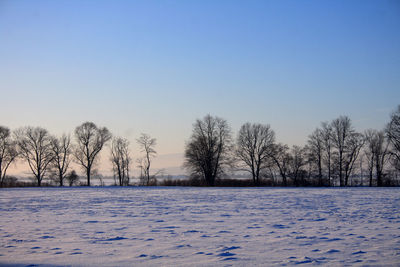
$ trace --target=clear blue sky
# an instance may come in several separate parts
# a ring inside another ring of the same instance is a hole
[[[132,141],[142,132],[147,132],[158,139],[159,154],[181,153],[190,134],[193,121],[209,113],[227,119],[235,132],[245,121],[269,123],[276,132],[278,141],[293,144],[304,144],[308,134],[323,121],[331,120],[342,114],[349,115],[357,129],[382,128],[388,120],[390,112],[400,103],[400,1],[160,1],[3,1],[0,4],[0,123],[14,129],[24,125],[41,126],[56,134],[71,132],[77,125],[88,120],[107,127],[115,134],[127,137]]]

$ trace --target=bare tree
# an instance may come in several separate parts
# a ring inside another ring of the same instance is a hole
[[[383,186],[383,182],[384,168],[389,158],[389,141],[387,140],[383,131],[371,130],[367,130],[365,134],[365,140],[367,144],[366,153],[368,156],[368,165],[370,173],[370,186],[372,186],[372,173],[374,167],[376,171],[376,176],[377,186]]]
[[[106,127],[98,127],[92,122],[86,122],[79,126],[75,128],[75,136],[77,143],[74,153],[76,159],[79,164],[83,167],[86,172],[87,180],[87,185],[90,186],[90,180],[92,172],[92,168],[95,163],[97,156],[102,149],[105,144],[111,139],[111,134]]]
[[[19,155],[16,142],[11,136],[9,128],[1,126],[0,127],[0,186],[3,186],[3,183],[6,177],[6,174],[9,167]]]
[[[391,119],[389,123],[386,128],[386,134],[388,138],[391,145],[391,155],[393,160],[393,164],[395,168],[399,171],[400,171],[400,104],[397,109],[394,113],[391,114]]]
[[[287,145],[285,145],[278,143],[280,144],[275,144],[273,147],[273,151],[271,155],[273,161],[276,165],[279,171],[280,176],[282,177],[284,187],[285,186],[287,186],[287,177],[289,170],[289,166],[291,159],[291,157],[288,151],[289,149]]]
[[[340,116],[340,117],[332,121],[331,125],[332,129],[332,134],[333,144],[336,149],[338,153],[337,158],[337,163],[339,170],[339,174],[340,186],[347,186],[349,176],[352,170],[354,162],[358,155],[359,150],[357,146],[359,139],[354,130],[350,119],[346,116]]]
[[[252,176],[255,185],[260,185],[260,172],[268,168],[270,161],[268,160],[272,153],[274,143],[275,139],[275,134],[270,125],[254,124],[246,123],[242,125],[237,138],[237,145],[236,154],[243,164],[247,167],[246,170],[250,172]]]
[[[377,134],[376,139],[377,139],[376,143],[376,147],[374,152],[375,154],[375,162],[376,172],[377,182],[377,186],[383,186],[384,168],[389,158],[389,142],[386,138],[384,131],[378,131]]]
[[[52,138],[45,129],[38,127],[27,127],[17,130],[15,133],[19,148],[21,152],[21,157],[28,162],[28,164],[37,181],[38,186],[41,186],[42,181],[46,174],[49,168],[50,163],[54,160],[54,155],[52,150],[51,143]]]
[[[346,146],[345,153],[342,155],[344,156],[342,162],[344,165],[344,184],[346,187],[349,183],[349,179],[354,169],[355,163],[359,155],[360,151],[364,144],[364,140],[365,140],[362,134],[354,132],[350,135],[346,142]]]
[[[372,130],[370,129],[366,131],[365,131],[364,135],[366,143],[366,146],[364,150],[364,153],[367,159],[368,172],[369,176],[369,186],[371,187],[373,184],[373,173],[375,162],[375,153],[374,153],[376,142],[376,130]]]
[[[129,142],[126,138],[117,137],[113,138],[111,148],[111,160],[113,167],[114,177],[118,177],[119,184],[120,186],[129,185],[130,175],[129,177],[130,165],[131,161],[129,147]]]
[[[321,129],[317,128],[309,137],[308,141],[308,145],[307,147],[309,151],[310,155],[310,158],[315,159],[315,161],[318,171],[318,185],[321,186],[323,185],[322,176],[322,169],[324,141],[324,137],[323,132]]]
[[[190,139],[185,148],[185,160],[184,167],[191,171],[192,175],[196,176],[200,175],[208,185],[213,186],[216,179],[224,172],[224,168],[231,163],[232,141],[231,132],[230,128],[225,120],[218,117],[214,117],[210,115],[206,115],[202,120],[197,119],[193,126],[193,131]]]
[[[321,135],[323,142],[323,148],[324,152],[323,161],[326,166],[328,175],[328,184],[331,185],[331,181],[332,169],[331,164],[332,158],[333,138],[333,130],[330,124],[326,122],[322,123]]]
[[[292,177],[295,186],[299,186],[299,180],[298,182],[299,175],[302,170],[302,167],[307,164],[306,163],[305,156],[305,152],[303,148],[299,146],[294,145],[291,150],[290,153],[290,157],[289,164],[290,174]]]
[[[149,186],[151,177],[150,176],[150,170],[152,158],[154,158],[157,154],[154,148],[155,148],[156,144],[156,139],[151,137],[150,135],[142,133],[140,138],[137,139],[137,142],[141,148],[141,152],[145,153],[143,158],[138,160],[139,166],[141,170],[141,175],[145,180],[147,186],[148,184]]]
[[[51,141],[51,148],[53,152],[54,158],[52,164],[51,164],[57,178],[56,179],[57,183],[61,186],[65,185],[64,184],[65,176],[68,170],[71,161],[70,156],[72,151],[71,146],[71,141],[70,137],[64,134],[59,138],[54,137]]]

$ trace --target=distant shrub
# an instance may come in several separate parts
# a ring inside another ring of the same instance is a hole
[[[3,186],[1,186],[5,188],[20,187],[36,187],[38,186],[36,181],[33,179],[30,180],[32,181],[21,181],[17,179],[19,178],[12,176],[8,176],[4,178]],[[40,185],[44,187],[49,187],[54,186],[49,182],[44,182]]]

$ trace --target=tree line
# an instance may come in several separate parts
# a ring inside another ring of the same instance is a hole
[[[67,180],[70,186],[77,184],[79,178],[75,171],[70,169],[70,163],[73,161],[79,165],[85,173],[87,181],[85,185],[90,186],[92,176],[98,172],[95,167],[99,158],[98,156],[107,142],[111,142],[110,151],[110,157],[114,178],[118,184],[122,186],[130,184],[130,171],[132,160],[130,155],[129,142],[126,138],[120,137],[113,137],[109,130],[105,127],[99,127],[92,122],[86,122],[75,128],[74,134],[75,143],[69,135],[64,134],[60,137],[52,136],[46,129],[39,127],[25,127],[17,129],[12,133],[9,128],[0,125],[0,183],[2,187],[7,180],[7,170],[18,158],[26,163],[34,176],[38,186],[41,186],[44,178],[49,177],[60,186],[63,186]],[[137,160],[138,166],[142,171],[140,179],[147,186],[150,182],[150,166],[152,159],[157,152],[153,149],[156,145],[156,139],[152,138],[147,134],[143,134],[136,140],[145,156]]]
[[[349,117],[341,116],[329,122],[324,122],[309,135],[305,146],[294,146],[290,148],[284,144],[275,142],[275,133],[269,125],[254,123],[246,123],[242,125],[234,141],[231,130],[226,120],[208,115],[194,123],[192,136],[186,146],[185,153],[185,167],[190,171],[192,176],[201,179],[208,185],[213,186],[217,180],[223,178],[227,170],[245,171],[249,173],[255,186],[263,184],[287,186],[346,186],[355,185],[386,186],[399,185],[400,161],[400,106],[391,114],[390,120],[384,130],[370,130],[360,133],[355,130]],[[368,182],[364,184],[363,165],[368,174]]]
[[[305,146],[291,146],[276,142],[275,133],[269,124],[248,123],[242,125],[235,139],[227,121],[216,116],[207,115],[202,119],[197,119],[193,125],[192,134],[186,144],[184,154],[185,158],[184,167],[190,174],[190,179],[209,186],[220,185],[220,181],[234,180],[229,177],[233,173],[248,173],[254,186],[268,185],[291,186],[350,186],[354,185],[385,186],[400,185],[398,177],[400,173],[400,104],[396,111],[391,114],[389,122],[383,130],[368,130],[361,134],[355,130],[349,117],[341,116],[329,122],[323,122],[309,135]],[[39,187],[44,178],[49,177],[61,187],[67,181],[70,186],[77,184],[79,176],[70,168],[72,160],[81,167],[86,177],[86,185],[91,186],[91,177],[97,173],[95,166],[98,161],[98,156],[106,144],[110,142],[110,158],[115,183],[121,186],[130,185],[132,162],[129,140],[122,137],[114,137],[106,127],[99,127],[92,122],[86,122],[75,128],[74,139],[65,134],[60,137],[53,136],[45,129],[38,127],[24,127],[11,132],[8,127],[0,126],[0,182],[2,187],[7,178],[7,169],[18,159],[27,163]],[[143,134],[136,140],[139,145],[143,156],[135,161],[140,172],[139,179],[141,185],[151,185],[156,177],[150,173],[152,160],[157,154],[155,148],[157,141],[148,134]]]

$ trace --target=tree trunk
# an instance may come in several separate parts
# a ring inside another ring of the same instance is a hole
[[[382,175],[382,170],[381,163],[379,159],[381,157],[377,156],[376,159],[376,169],[377,185],[378,187],[382,187],[383,186]]]
[[[372,183],[373,177],[372,170],[370,170],[369,173],[369,187],[372,187]]]
[[[210,186],[214,186],[215,180],[213,176],[214,175],[206,174],[205,179],[208,185]]]
[[[322,167],[321,160],[322,162],[321,156],[319,156],[318,161],[318,168],[319,182],[319,186],[322,186]]]
[[[377,185],[378,187],[382,187],[383,186],[382,177],[380,173],[378,174],[377,175]]]
[[[331,186],[331,163],[330,154],[329,152],[328,159],[328,185]]]
[[[41,180],[42,180],[40,168],[37,173],[37,176],[36,176],[39,188],[41,185]]]
[[[87,168],[87,186],[90,186],[90,168]]]
[[[382,172],[379,170],[380,166],[376,166],[376,170],[377,184],[378,187],[382,187],[383,185],[382,176]]]
[[[343,186],[344,186],[343,180],[343,176],[342,163],[342,156],[340,152],[339,158],[340,156],[339,161],[339,180],[341,188]]]
[[[283,184],[286,188],[287,184],[287,179],[285,174],[281,174],[283,180]]]
[[[254,170],[254,167],[252,167],[252,176],[254,185],[257,185],[257,179],[256,174]]]

